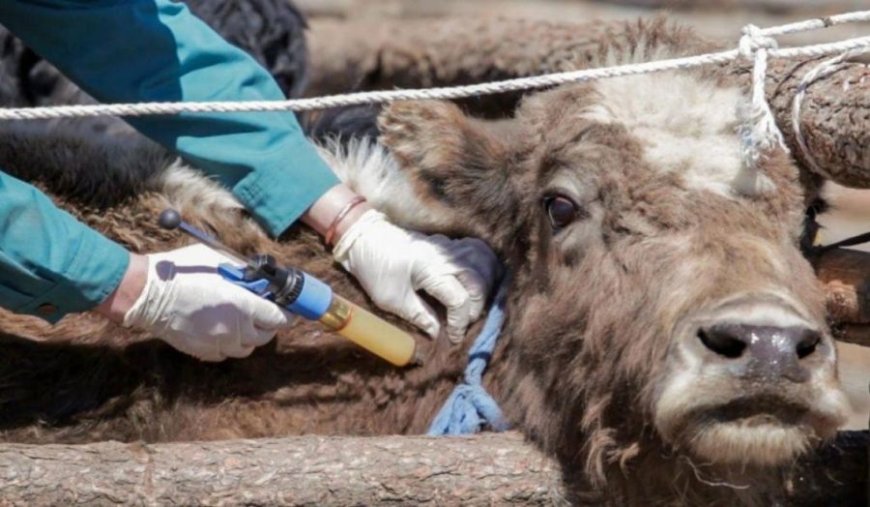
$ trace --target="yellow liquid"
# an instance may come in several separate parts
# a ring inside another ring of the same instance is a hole
[[[414,361],[416,344],[413,338],[407,333],[369,312],[337,295],[333,295],[333,301],[327,313],[321,320],[338,333],[374,354],[386,360],[396,366],[404,366]],[[343,327],[336,329],[334,317],[341,314],[348,315]]]

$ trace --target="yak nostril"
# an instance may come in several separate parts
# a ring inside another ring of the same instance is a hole
[[[821,334],[815,331],[807,330],[796,346],[796,352],[799,359],[803,359],[808,356],[814,353],[818,344],[821,342]]]
[[[729,372],[739,378],[787,380],[796,383],[807,382],[820,364],[812,359],[826,350],[822,333],[807,326],[780,326],[760,325],[725,321],[702,326],[697,331],[697,336],[704,346],[716,354],[716,358],[708,357],[709,361],[722,363]]]
[[[697,335],[700,340],[707,348],[720,355],[728,358],[735,359],[741,357],[747,346],[748,345],[726,327],[715,326],[710,328],[703,328],[698,330]]]

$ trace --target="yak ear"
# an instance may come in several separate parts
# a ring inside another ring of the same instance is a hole
[[[519,211],[519,202],[514,180],[519,168],[514,163],[516,150],[513,140],[519,138],[518,120],[504,120],[486,121],[467,117],[455,104],[438,101],[394,102],[382,112],[379,118],[380,141],[398,161],[402,171],[412,183],[415,194],[429,213],[436,213],[442,225],[440,232],[456,235],[472,235],[488,241],[497,248],[510,223],[509,217]]]

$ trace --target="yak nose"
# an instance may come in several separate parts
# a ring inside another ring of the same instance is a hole
[[[741,376],[785,378],[797,383],[806,382],[810,377],[810,371],[803,360],[810,358],[815,353],[822,338],[821,332],[802,326],[780,327],[731,323],[718,323],[698,329],[698,336],[706,348],[712,351],[722,360],[732,361],[737,371]]]

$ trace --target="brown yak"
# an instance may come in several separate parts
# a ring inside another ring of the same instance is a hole
[[[511,275],[506,324],[484,382],[514,426],[561,463],[577,503],[623,505],[773,503],[783,494],[782,473],[794,459],[835,433],[847,405],[837,382],[835,353],[819,284],[798,246],[805,204],[814,191],[784,151],[767,152],[756,173],[742,166],[735,113],[746,92],[725,79],[698,72],[678,72],[571,85],[526,96],[511,120],[486,121],[469,118],[450,102],[393,103],[378,115],[379,145],[357,140],[328,144],[323,152],[341,175],[400,224],[425,231],[479,236],[494,246]],[[53,328],[26,317],[3,314],[0,320],[0,439],[11,442],[163,441],[217,439],[314,433],[367,435],[423,432],[461,374],[467,348],[418,340],[427,357],[423,366],[396,370],[305,321],[247,358],[209,365],[175,352],[165,344],[88,315],[69,317]],[[64,208],[133,249],[145,252],[178,246],[187,240],[156,227],[156,215],[169,205],[243,252],[264,251],[322,277],[342,294],[365,305],[363,293],[334,265],[315,236],[294,228],[277,242],[266,238],[229,194],[154,146],[134,138],[100,142],[66,129],[43,133],[38,126],[11,125],[0,136],[0,167],[45,188]],[[644,61],[682,52],[658,41],[663,25],[640,25],[624,47],[613,47],[608,61]]]

